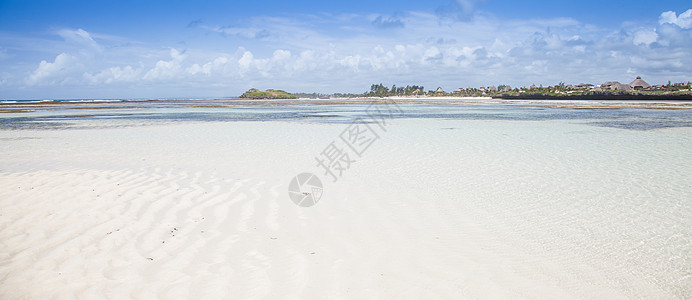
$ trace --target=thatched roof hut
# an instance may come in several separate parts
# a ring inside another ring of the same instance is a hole
[[[650,89],[651,87],[651,85],[650,85],[643,80],[642,79],[640,76],[637,76],[636,79],[629,84],[632,89],[637,90],[641,90]]]
[[[629,91],[633,88],[629,85],[623,84],[617,81],[610,81],[603,83],[600,87],[604,90],[612,90],[625,91]]]
[[[615,89],[614,87],[620,84],[618,81],[609,81],[604,83],[600,86],[603,90]]]
[[[616,84],[613,89],[621,91],[631,91],[632,89],[632,87],[628,85],[624,84]]]

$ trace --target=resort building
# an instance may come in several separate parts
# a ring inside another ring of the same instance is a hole
[[[642,79],[640,76],[637,76],[636,79],[629,84],[632,89],[637,90],[646,90],[651,89],[651,85],[650,85],[643,80]]]
[[[610,90],[627,91],[631,91],[632,87],[629,85],[623,84],[617,81],[610,81],[604,83],[600,86],[602,90]]]
[[[593,91],[599,91],[614,90],[621,91],[644,90],[649,90],[653,87],[643,80],[641,76],[637,76],[635,80],[628,84],[623,84],[617,81],[611,81],[603,83],[600,87],[601,88],[597,87],[591,90]]]

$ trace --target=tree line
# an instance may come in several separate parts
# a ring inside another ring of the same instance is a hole
[[[398,87],[394,85],[390,88],[386,87],[382,83],[378,84],[372,84],[370,90],[364,93],[365,96],[372,97],[377,97],[400,96],[405,96],[418,94],[422,94],[424,90],[424,86],[412,85],[407,85],[404,87]]]

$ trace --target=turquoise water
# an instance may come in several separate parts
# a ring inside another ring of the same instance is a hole
[[[6,107],[0,106],[0,129],[59,129],[143,125],[185,122],[277,121],[331,123],[349,123],[358,118],[367,119],[371,117],[366,113],[369,103],[310,105],[266,106],[252,105],[214,106],[198,106],[192,101],[162,104],[154,101],[123,105],[108,103],[101,106],[92,103],[49,106],[35,108],[28,106]],[[553,108],[542,106],[487,104],[458,105],[422,104],[402,104],[398,106],[400,113],[394,114],[393,118],[404,119],[494,120],[538,121],[547,120],[571,120],[595,126],[640,130],[676,127],[692,127],[692,110],[640,109],[636,108],[604,109],[595,109]]]

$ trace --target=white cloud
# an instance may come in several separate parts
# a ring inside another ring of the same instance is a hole
[[[196,75],[200,74],[205,75],[212,75],[212,72],[223,72],[226,70],[226,66],[229,65],[230,61],[226,56],[216,58],[212,61],[200,65],[196,63],[189,67],[186,71],[191,75]]]
[[[433,46],[425,50],[425,51],[421,59],[422,63],[427,63],[442,59],[443,57],[442,53],[440,51],[437,47]]]
[[[252,64],[254,59],[254,55],[249,51],[245,51],[242,56],[238,61],[238,64],[241,70],[242,71],[246,71],[250,68]]]
[[[287,50],[277,49],[279,50],[274,51],[273,55],[273,59],[276,61],[281,61],[289,59],[291,56],[291,52]]]
[[[339,60],[338,62],[341,66],[346,67],[349,71],[357,73],[360,71],[361,58],[360,54],[355,56],[347,56]]]
[[[668,23],[670,24],[674,24],[684,29],[688,29],[692,28],[692,9],[688,9],[687,11],[677,16],[675,11],[668,11],[661,14],[659,18],[659,24],[664,24]]]
[[[25,81],[27,85],[53,84],[59,81],[61,75],[69,73],[71,67],[73,67],[76,63],[75,58],[67,53],[62,53],[55,57],[54,62],[41,61],[37,69],[32,72]]]
[[[437,14],[414,12],[398,15],[396,19],[407,25],[405,30],[372,30],[374,16],[304,16],[299,20],[280,18],[251,19],[244,30],[234,27],[212,27],[225,34],[249,38],[245,40],[210,34],[208,42],[214,45],[229,41],[226,45],[233,45],[232,51],[219,47],[213,52],[202,43],[188,43],[186,50],[171,48],[165,52],[159,47],[145,47],[140,44],[126,47],[110,47],[106,39],[97,38],[104,46],[97,45],[93,34],[80,29],[60,32],[67,45],[81,44],[82,48],[63,52],[52,62],[42,61],[24,80],[25,85],[65,84],[103,86],[146,81],[148,86],[159,87],[160,93],[167,93],[170,86],[185,87],[192,91],[207,92],[210,87],[225,86],[224,94],[241,93],[250,85],[260,82],[276,83],[281,86],[268,86],[298,91],[334,92],[339,91],[359,91],[373,83],[439,85],[446,89],[470,86],[506,84],[516,86],[564,81],[570,83],[586,82],[597,83],[609,80],[629,80],[628,70],[638,72],[650,82],[679,78],[690,80],[689,67],[692,63],[692,36],[689,23],[692,9],[678,16],[673,11],[660,14],[659,25],[616,28],[600,28],[565,18],[522,20],[497,19],[487,14],[477,15],[464,22],[443,22]],[[83,53],[82,49],[92,49],[92,43],[102,48],[100,53]],[[260,39],[256,34],[263,31],[272,33]]]
[[[75,30],[65,29],[59,30],[58,33],[64,39],[69,42],[71,42],[81,46],[90,48],[100,50],[101,48],[97,42],[93,39],[90,33],[80,28]]]
[[[121,82],[134,82],[139,79],[140,74],[141,70],[134,68],[128,65],[123,68],[119,67],[111,67],[104,70],[94,75],[88,72],[83,73],[83,77],[91,84],[109,84]]]
[[[185,59],[186,55],[178,51],[177,49],[171,48],[170,51],[171,60],[160,60],[156,63],[155,67],[147,72],[143,77],[144,80],[165,80],[174,78],[180,75],[182,70],[181,62]]]
[[[639,30],[641,31],[637,31],[634,35],[633,41],[635,45],[645,45],[647,46],[657,41],[658,35],[655,31],[651,30]]]

